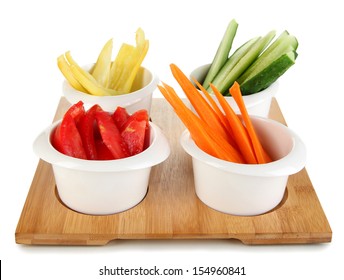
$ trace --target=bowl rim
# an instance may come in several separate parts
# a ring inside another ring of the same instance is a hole
[[[152,93],[158,85],[159,81],[159,77],[149,69],[141,65],[140,68],[149,73],[152,77],[151,81],[144,87],[130,93],[113,96],[99,96],[93,95],[74,89],[65,78],[62,84],[62,89],[64,96],[68,99],[77,99],[82,100],[86,103],[98,103],[96,102],[106,103],[114,100],[115,98],[118,102],[122,102],[121,106],[126,107],[131,105],[139,101],[148,93]],[[91,68],[93,64],[89,64],[83,67],[86,70]]]
[[[167,139],[158,126],[151,122],[149,122],[151,129],[150,128],[152,138],[150,146],[142,152],[133,156],[121,159],[109,160],[88,160],[76,158],[65,155],[54,148],[50,140],[52,132],[61,121],[61,119],[54,122],[41,132],[34,141],[33,146],[34,153],[43,160],[53,165],[76,170],[96,172],[118,172],[149,168],[162,162],[167,159],[170,154],[170,147]]]
[[[268,98],[274,97],[277,93],[279,88],[279,83],[278,79],[267,88],[259,92],[243,96],[245,103],[248,108],[251,107],[255,106],[263,102]],[[204,71],[208,68],[210,67],[211,63],[207,63],[200,66],[191,71],[191,72],[189,76],[192,82],[192,77],[195,77],[194,73],[198,71],[199,72]],[[227,99],[232,100],[234,99],[230,96],[223,96]]]
[[[183,131],[180,137],[180,141],[181,145],[187,154],[188,153],[192,158],[203,162],[204,163],[224,171],[244,175],[262,177],[269,177],[284,176],[294,174],[298,172],[305,167],[306,161],[306,149],[305,145],[299,136],[292,130],[288,127],[277,121],[263,117],[257,116],[249,116],[260,121],[271,123],[286,131],[290,135],[292,143],[292,148],[288,154],[282,158],[265,164],[245,164],[235,163],[223,160],[210,155],[200,149],[192,139],[190,132],[186,129]]]

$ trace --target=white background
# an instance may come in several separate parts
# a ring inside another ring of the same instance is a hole
[[[337,275],[344,275],[339,260],[343,258],[344,240],[343,217],[343,137],[341,132],[343,128],[343,45],[339,42],[343,35],[343,16],[339,5],[342,1],[222,1],[216,0],[174,1],[64,1],[13,0],[0,2],[0,56],[1,136],[0,235],[0,257],[2,261],[2,279],[103,279],[97,271],[104,266],[133,268],[141,266],[149,268],[155,265],[161,268],[172,267],[190,269],[194,266],[245,266],[247,275],[238,279],[288,279],[317,278],[338,279]],[[32,151],[32,143],[37,134],[51,122],[61,95],[61,83],[63,78],[56,65],[56,57],[69,49],[80,64],[86,64],[95,60],[103,44],[112,37],[116,46],[124,42],[133,42],[135,30],[141,26],[150,42],[150,49],[143,64],[157,73],[162,81],[175,85],[169,69],[169,63],[176,63],[186,74],[201,64],[210,62],[227,25],[232,18],[236,19],[239,26],[234,47],[252,37],[265,34],[273,28],[279,33],[286,29],[298,38],[299,44],[297,63],[280,79],[280,89],[277,98],[289,126],[303,138],[308,150],[307,170],[333,231],[333,241],[327,244],[272,246],[247,246],[234,241],[115,241],[101,247],[24,246],[16,244],[14,237],[15,229],[35,171],[38,160]],[[189,274],[182,279],[203,279]],[[178,277],[155,277],[163,279],[173,279]],[[122,279],[136,279],[128,276]],[[217,279],[229,279],[223,276]]]

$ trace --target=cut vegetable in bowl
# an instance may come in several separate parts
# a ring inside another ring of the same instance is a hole
[[[242,100],[239,84],[235,83],[230,89],[242,113],[242,117],[235,114],[233,110],[215,86],[211,84],[210,85],[216,94],[221,108],[218,107],[216,103],[207,101],[187,77],[174,63],[170,65],[173,75],[183,90],[194,109],[196,113],[187,107],[176,93],[173,88],[163,82],[159,89],[168,102],[172,105],[176,113],[190,132],[192,138],[200,149],[213,156],[220,159],[236,163],[256,164],[272,162],[270,158],[260,143],[252,125],[244,104]],[[201,86],[206,97],[210,94]]]
[[[253,38],[243,44],[232,53],[230,51],[237,31],[238,25],[233,19],[228,26],[226,32],[221,41],[212,63],[203,81],[200,81],[207,91],[212,92],[210,85],[211,82],[224,96],[229,94],[228,90],[236,80],[240,85],[241,91],[243,95],[250,95],[261,91],[267,88],[272,84],[290,68],[295,62],[297,55],[298,42],[295,36],[291,35],[285,29],[277,39],[273,41],[277,31],[272,30],[262,37],[260,36]]]
[[[56,127],[52,134],[51,141],[54,148],[65,155],[77,158],[91,160],[111,160],[124,158],[138,154],[145,150],[149,146],[150,140],[150,130],[148,112],[143,109],[129,115],[125,108],[118,107],[112,114],[103,110],[100,106],[96,104],[86,111],[85,110],[81,101],[71,106],[65,114],[61,122]]]
[[[89,71],[84,70],[72,57],[69,51],[66,52],[57,58],[57,63],[60,70],[66,79],[74,89],[93,95],[100,96],[110,96],[130,93],[136,76],[147,53],[149,48],[149,42],[145,37],[144,31],[140,28],[136,32],[136,46],[123,43],[115,59],[112,62],[112,53],[113,43],[112,39],[108,40],[103,47],[93,68]]]

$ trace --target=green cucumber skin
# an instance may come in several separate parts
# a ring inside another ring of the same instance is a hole
[[[284,31],[257,59],[237,80],[239,84],[242,84],[253,77],[258,73],[268,66],[273,61],[277,59],[282,55],[290,51],[296,51],[298,46],[298,42],[296,38],[288,33],[287,31]]]
[[[236,33],[238,27],[238,23],[233,19],[234,20],[231,20],[227,27],[226,31],[218,48],[210,68],[202,85],[206,88],[210,85],[209,84],[220,70],[226,62],[228,58]]]
[[[265,89],[269,87],[273,83],[288,70],[291,66],[295,64],[295,62],[297,55],[296,51],[291,51],[283,55],[277,59],[273,61],[266,67],[258,73],[253,77],[242,84],[240,84],[240,88],[243,95],[248,95],[256,93]]]
[[[225,80],[235,66],[249,50],[260,38],[261,37],[257,37],[251,39],[239,47],[229,58],[225,64],[217,74],[215,78],[215,79],[211,82],[216,84],[217,82],[218,81]],[[212,92],[212,90],[210,86],[209,85],[206,89],[210,92]]]
[[[275,35],[275,31],[271,31],[263,37],[260,37],[248,50],[232,69],[227,76],[223,80],[223,76],[217,75],[212,82],[217,89],[224,95],[229,95],[228,91],[231,85],[236,81],[256,59],[271,41]],[[221,68],[220,72],[223,70]]]

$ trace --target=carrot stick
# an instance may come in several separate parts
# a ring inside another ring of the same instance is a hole
[[[175,92],[173,88],[163,83],[164,87],[158,85],[159,89],[166,99],[172,106],[179,117],[188,129],[193,139],[199,148],[200,148],[205,152],[211,155],[224,160],[240,163],[245,163],[242,157],[238,151],[229,144],[220,134],[216,134],[210,125],[209,125],[192,112],[183,102]]]
[[[230,89],[230,93],[239,107],[241,113],[249,135],[251,139],[253,146],[254,152],[256,156],[258,163],[266,163],[271,162],[271,159],[263,148],[254,129],[248,113],[243,100],[240,88],[240,85],[236,82],[234,82],[234,83]]]
[[[173,75],[179,84],[182,88],[185,94],[194,108],[197,113],[203,121],[207,122],[212,124],[213,128],[224,137],[228,140],[229,139],[226,128],[222,124],[216,113],[210,105],[199,92],[195,86],[192,83],[185,75],[175,64],[171,64],[170,66]]]
[[[229,124],[228,120],[221,110],[217,104],[206,89],[193,77],[192,78],[192,79],[197,86],[203,93],[212,107],[213,108],[222,124],[226,129],[231,139],[232,138],[233,140],[233,133]]]
[[[224,97],[214,85],[209,84],[217,98],[225,113],[229,122],[233,132],[234,138],[246,162],[250,164],[257,164],[257,161],[252,144],[247,131],[239,118],[235,113]]]

